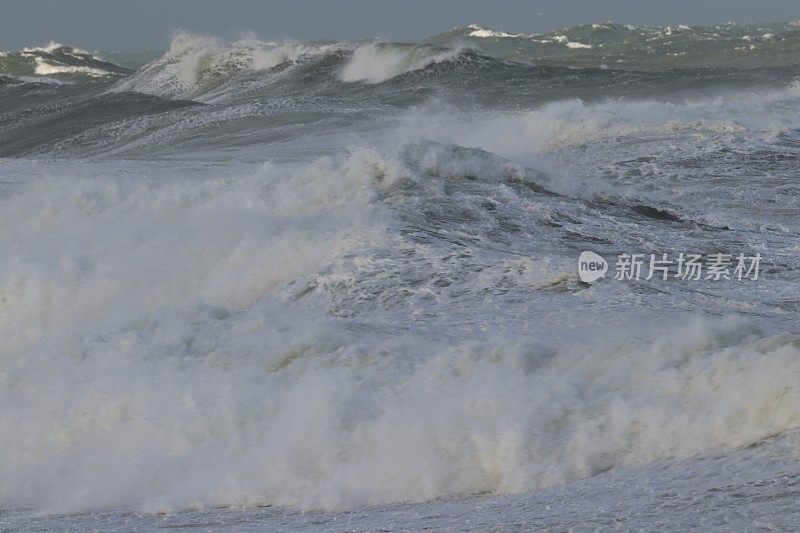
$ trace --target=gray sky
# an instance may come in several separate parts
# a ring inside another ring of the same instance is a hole
[[[800,20],[800,0],[434,0],[69,0],[0,0],[0,49],[8,50],[55,41],[92,50],[160,49],[166,46],[174,29],[179,29],[230,38],[251,30],[264,39],[291,38],[301,39],[378,37],[409,40],[446,31],[453,27],[475,23],[512,32],[537,32],[576,24],[612,20],[623,23],[657,25]]]

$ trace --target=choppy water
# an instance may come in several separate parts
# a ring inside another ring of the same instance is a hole
[[[0,491],[0,526],[11,528],[299,527],[335,529],[508,527],[789,528],[796,524],[793,487],[799,472],[793,434],[800,421],[797,176],[800,151],[800,27],[793,25],[637,28],[607,23],[535,35],[514,35],[478,27],[461,28],[419,43],[263,42],[250,35],[233,42],[182,33],[165,53],[94,54],[54,44],[0,55]],[[620,253],[762,256],[758,280],[614,280],[614,260]],[[608,277],[590,284],[578,279],[577,256],[588,249],[613,262]]]

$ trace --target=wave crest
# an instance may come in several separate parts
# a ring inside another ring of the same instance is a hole
[[[163,56],[143,67],[134,75],[117,83],[114,91],[135,91],[165,97],[194,98],[229,81],[235,75],[248,72],[269,70],[283,64],[292,63],[311,57],[320,56],[338,49],[338,45],[318,45],[290,42],[263,42],[251,34],[233,42],[225,42],[216,38],[179,32],[173,39],[169,49]]]
[[[129,74],[131,70],[104,60],[100,57],[84,50],[51,41],[47,46],[39,47],[28,47],[16,53],[5,52],[0,54],[0,74],[16,76],[41,76],[74,77],[94,79],[111,79]]]
[[[402,44],[377,42],[361,46],[354,50],[353,55],[341,71],[340,77],[342,81],[349,82],[361,81],[373,84],[383,82],[402,74],[422,69],[432,64],[452,60],[460,55],[461,50],[442,48],[437,46],[421,44]]]

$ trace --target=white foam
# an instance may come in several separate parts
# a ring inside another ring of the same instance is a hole
[[[500,31],[496,31],[492,30],[476,25],[471,25],[467,28],[472,31],[468,34],[470,37],[483,38],[511,38],[524,36],[521,34],[514,34]]]
[[[4,340],[1,378],[0,445],[0,505],[60,512],[123,506],[152,512],[218,505],[288,505],[305,509],[340,508],[400,501],[416,501],[483,492],[519,492],[561,483],[618,466],[747,445],[800,424],[800,396],[793,392],[800,375],[800,353],[794,338],[761,337],[742,325],[697,325],[639,339],[597,340],[591,345],[563,345],[554,351],[527,337],[448,342],[410,335],[395,337],[349,331],[344,323],[277,302],[272,288],[335,252],[345,234],[320,234],[274,223],[274,214],[262,209],[260,186],[219,183],[160,193],[73,182],[36,186],[22,198],[27,205],[53,203],[43,214],[22,220],[27,236],[45,238],[38,246],[18,247],[11,269],[2,279]],[[72,225],[52,229],[67,216]]]
[[[477,146],[503,156],[512,158],[544,153],[574,145],[611,137],[639,132],[712,131],[737,131],[743,128],[778,131],[790,130],[800,119],[797,104],[800,93],[800,81],[796,80],[783,89],[757,92],[735,92],[706,99],[687,100],[677,103],[643,100],[611,100],[595,103],[586,103],[577,99],[550,102],[529,111],[473,115],[460,113],[433,116],[425,109],[407,114],[405,127],[398,131],[398,137],[404,141],[423,135],[427,138],[440,142],[465,146]]]
[[[93,77],[105,77],[113,74],[111,72],[98,68],[77,65],[59,64],[52,63],[40,57],[35,57],[35,67],[34,74],[43,76],[63,74],[81,74]]]
[[[592,45],[576,42],[569,41],[569,39],[564,35],[557,35],[553,37],[553,40],[559,43],[563,44],[567,47],[573,49],[578,49],[582,48],[587,49],[591,49]]]
[[[293,281],[327,269],[339,257],[367,266],[378,259],[372,252],[395,246],[385,205],[402,199],[391,192],[411,172],[395,156],[362,149],[339,161],[324,159],[295,170],[268,165],[255,174],[199,182],[184,174],[156,181],[76,178],[66,174],[31,181],[0,201],[0,309],[0,457],[0,507],[63,512],[109,507],[159,511],[219,505],[288,505],[304,509],[333,508],[430,499],[484,492],[519,492],[561,483],[614,467],[747,445],[800,424],[800,353],[796,337],[766,336],[737,322],[695,323],[615,338],[594,330],[584,338],[544,345],[538,337],[487,334],[455,339],[392,328],[391,333],[289,303]],[[433,160],[425,154],[419,165],[470,175],[483,161]],[[530,282],[543,285],[553,276],[533,274]],[[340,290],[360,291],[343,277]]]

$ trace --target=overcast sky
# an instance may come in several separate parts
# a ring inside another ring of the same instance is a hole
[[[612,20],[623,23],[655,25],[800,20],[800,0],[411,0],[44,0],[0,0],[0,49],[8,50],[55,41],[92,50],[162,49],[166,46],[173,31],[179,29],[229,38],[251,31],[265,39],[292,38],[301,39],[382,37],[388,39],[409,40],[439,33],[455,27],[474,23],[513,32],[537,32],[576,24]]]

